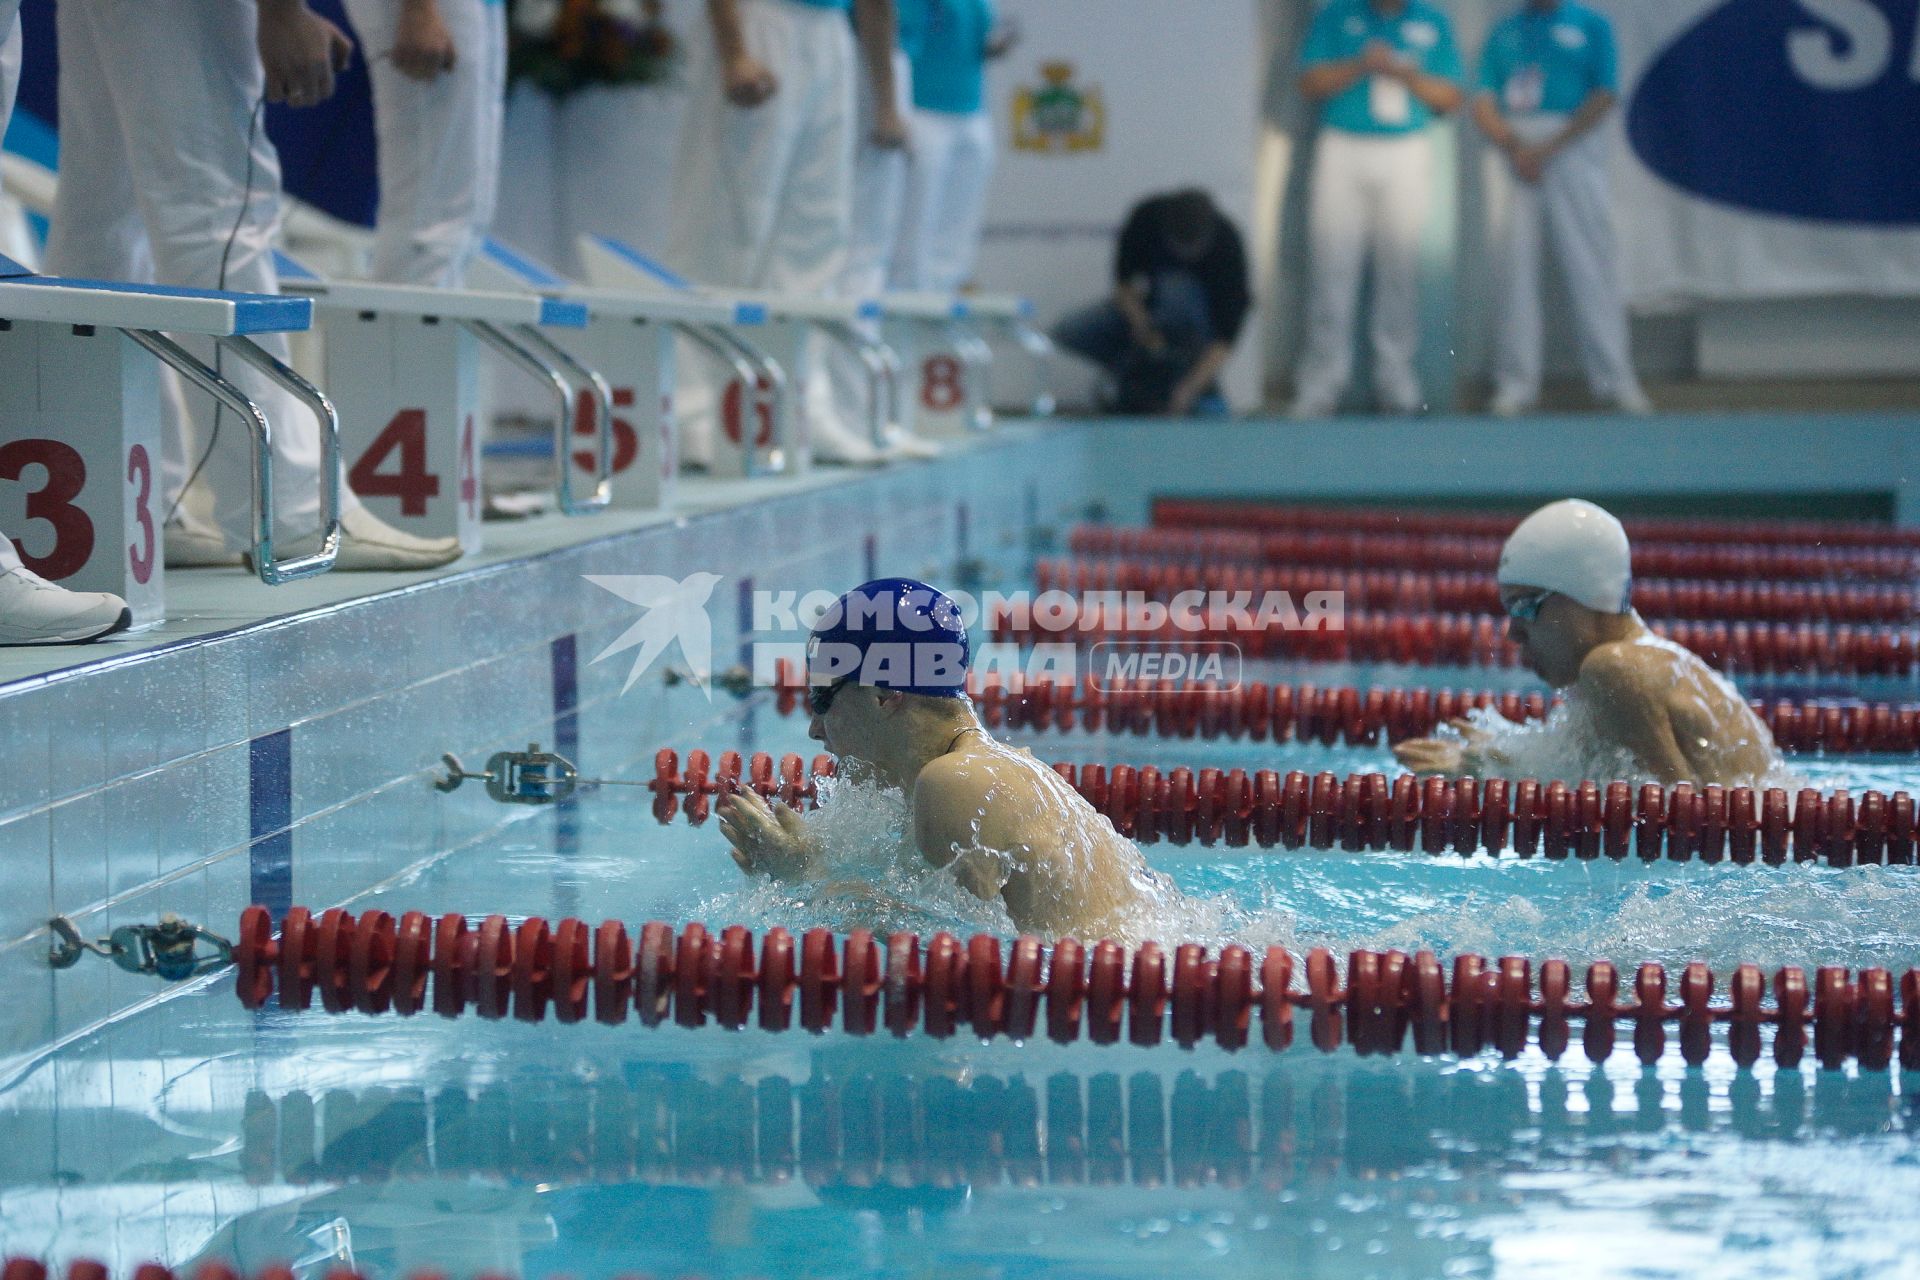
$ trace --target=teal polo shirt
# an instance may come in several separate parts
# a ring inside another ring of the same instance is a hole
[[[924,45],[927,20],[927,0],[896,0],[897,28],[897,43],[900,50],[905,53],[910,61],[919,57]]]
[[[797,2],[812,7],[840,11],[848,11],[852,0],[797,0]]]
[[[1315,17],[1302,52],[1303,67],[1358,58],[1369,41],[1381,40],[1415,63],[1424,73],[1456,81],[1462,77],[1461,63],[1449,20],[1440,9],[1421,0],[1410,0],[1398,14],[1384,15],[1371,0],[1331,0]],[[1379,90],[1365,77],[1324,105],[1323,122],[1326,126],[1360,134],[1395,135],[1422,129],[1435,119],[1433,111],[1395,83],[1390,91]]]
[[[996,18],[990,0],[925,0],[925,22],[921,48],[913,60],[913,101],[916,108],[952,114],[972,114],[981,110],[983,99],[983,73],[987,42]]]
[[[1500,21],[1489,35],[1481,58],[1479,86],[1493,95],[1503,114],[1572,113],[1596,90],[1617,91],[1618,77],[1616,46],[1610,22],[1598,12],[1564,1],[1545,13],[1529,7]]]

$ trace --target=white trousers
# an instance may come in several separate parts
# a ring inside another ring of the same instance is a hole
[[[279,219],[280,171],[276,153],[255,113],[265,85],[256,46],[257,0],[62,0],[56,7],[60,75],[61,173],[47,254],[49,272],[73,276],[272,294],[279,291],[271,250]],[[233,548],[251,545],[250,437],[234,415],[196,397],[191,420],[169,413],[163,470],[170,503],[204,453],[200,478],[212,492],[211,515]],[[317,531],[320,440],[316,420],[295,399],[235,359],[222,359],[223,372],[265,410],[273,427],[278,539],[291,539]],[[283,362],[289,357],[285,336],[270,333],[255,340]],[[211,341],[188,338],[183,343],[210,364],[215,360]],[[358,503],[342,483],[343,511]]]
[[[1571,300],[1582,366],[1594,396],[1607,400],[1637,399],[1641,391],[1632,365],[1608,181],[1606,142],[1600,131],[1590,132],[1554,157],[1537,185],[1519,181],[1501,157],[1494,160],[1498,175],[1491,185],[1496,259],[1496,344],[1494,368],[1497,398],[1528,405],[1537,400],[1542,380],[1543,322],[1541,296],[1542,241],[1549,240]],[[1565,124],[1565,116],[1537,115],[1509,121],[1520,137],[1534,141],[1554,134]]]
[[[699,283],[818,296],[832,294],[839,286],[846,263],[853,194],[855,59],[853,38],[845,13],[788,0],[741,0],[739,11],[747,51],[773,71],[779,87],[772,99],[752,109],[729,104],[709,23],[696,22],[686,72],[690,92],[677,167],[670,266]],[[683,345],[677,398],[682,460],[705,464],[712,458],[715,427],[713,372],[705,358]],[[854,431],[850,426],[810,413],[811,435],[819,445]],[[802,388],[807,406],[832,405],[831,389]],[[824,361],[815,358],[812,377],[825,382]]]
[[[955,292],[970,282],[977,258],[995,154],[992,119],[985,111],[961,114],[916,109],[912,116],[912,149],[904,227],[892,277],[897,288]]]
[[[389,55],[396,41],[399,7],[395,0],[344,0],[369,72],[373,97],[380,193],[372,276],[389,283],[458,288],[491,223],[497,198],[504,110],[506,46],[505,5],[476,0],[439,0],[439,10],[455,45],[455,66],[428,82],[402,75]]]
[[[1431,206],[1433,144],[1426,132],[1375,136],[1324,128],[1319,137],[1312,178],[1309,229],[1312,262],[1306,338],[1296,377],[1296,409],[1319,416],[1335,410],[1351,377],[1354,320],[1363,268],[1372,261],[1371,338],[1374,388],[1383,408],[1403,412],[1418,409],[1424,400],[1414,367],[1419,335],[1418,286],[1420,244]]]
[[[4,135],[8,125],[17,87],[21,62],[21,33],[17,15],[20,0],[0,0],[0,136]],[[22,567],[10,537],[0,530],[0,575]]]

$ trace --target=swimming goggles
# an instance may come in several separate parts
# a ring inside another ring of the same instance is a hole
[[[849,681],[850,677],[842,677],[823,685],[810,686],[807,692],[808,707],[814,717],[824,717],[828,712],[837,694]]]
[[[1511,619],[1525,623],[1530,623],[1536,619],[1548,598],[1555,594],[1550,590],[1543,590],[1533,594],[1516,598],[1505,605],[1506,612]]]

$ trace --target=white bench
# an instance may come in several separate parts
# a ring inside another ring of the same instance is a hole
[[[578,516],[605,509],[610,501],[614,408],[610,390],[596,370],[553,341],[546,331],[582,330],[588,321],[584,305],[518,293],[454,290],[322,278],[283,253],[277,255],[282,289],[311,299],[319,314],[324,383],[335,390],[349,485],[376,514],[395,526],[426,537],[456,536],[470,552],[480,546],[483,495],[478,367],[482,343],[547,388],[557,405],[556,452],[571,449],[570,433],[581,423],[591,440],[584,477],[573,467],[556,467],[555,498],[561,513]]]
[[[272,585],[322,573],[332,566],[339,543],[339,446],[335,408],[318,389],[252,341],[249,334],[306,330],[313,307],[306,299],[47,277],[0,257],[0,527],[19,541],[23,561],[38,573],[73,589],[112,592],[126,598],[138,627],[164,618],[164,503],[159,466],[159,361],[236,413],[250,433],[253,463],[253,562],[259,579]],[[322,455],[318,478],[325,534],[318,552],[290,559],[274,553],[273,422],[244,392],[162,332],[204,335],[304,403],[318,418]]]
[[[587,328],[556,336],[555,340],[601,372],[609,382],[614,407],[612,468],[614,505],[630,509],[661,509],[672,505],[679,471],[673,410],[675,334],[684,335],[729,367],[741,385],[766,387],[763,417],[769,424],[787,420],[784,371],[750,341],[749,332],[767,327],[767,312],[757,305],[692,294],[664,295],[582,285],[498,241],[489,239],[469,267],[468,280],[478,285],[584,304],[590,318]],[[772,429],[752,449],[732,449],[727,469],[746,476],[782,470],[787,459]],[[591,459],[585,451],[571,451],[570,465],[581,467]]]

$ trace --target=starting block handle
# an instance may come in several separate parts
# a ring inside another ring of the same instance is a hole
[[[819,327],[828,338],[854,355],[866,370],[868,385],[868,424],[870,440],[878,448],[885,450],[890,444],[887,431],[897,407],[897,390],[898,358],[888,345],[863,333],[852,324],[837,321],[822,323]]]
[[[1023,314],[1006,318],[1004,323],[1016,342],[1032,361],[1036,377],[1036,392],[1030,408],[1035,416],[1051,416],[1055,411],[1056,399],[1053,392],[1052,371],[1056,348],[1051,338],[1043,331],[1033,326]]]
[[[592,497],[578,498],[573,491],[573,466],[560,466],[556,494],[562,513],[569,515],[589,514],[606,509],[611,503],[613,446],[613,407],[611,387],[600,373],[587,366],[535,328],[523,325],[515,328],[515,335],[531,349],[542,354],[556,366],[567,371],[582,385],[592,388],[596,419],[595,484]],[[569,455],[572,423],[570,413],[556,425],[555,456],[565,461]]]
[[[276,503],[273,473],[272,425],[263,410],[226,378],[160,332],[125,329],[130,338],[203,391],[233,410],[250,430],[254,527],[252,552],[257,575],[264,584],[275,585],[321,574],[332,568],[340,545],[340,464],[337,415],[331,403],[315,386],[244,336],[219,337],[214,340],[307,405],[316,414],[321,440],[321,459],[318,478],[324,534],[318,551],[305,556],[277,559],[273,549]]]
[[[741,381],[743,394],[768,401],[770,415],[775,425],[773,444],[775,449],[791,450],[788,383],[785,372],[775,359],[753,347],[722,326],[678,322],[674,328],[714,359],[730,366],[735,377]],[[742,429],[744,470],[749,477],[776,474],[782,469],[763,462],[760,450],[751,444],[749,431]],[[783,451],[783,465],[791,466],[791,456]]]
[[[556,489],[563,497],[570,492],[568,445],[568,433],[572,425],[573,391],[558,368],[524,346],[490,322],[471,320],[464,322],[473,333],[509,361],[546,386],[553,394],[557,412],[556,440],[558,448],[556,466],[560,474]]]

